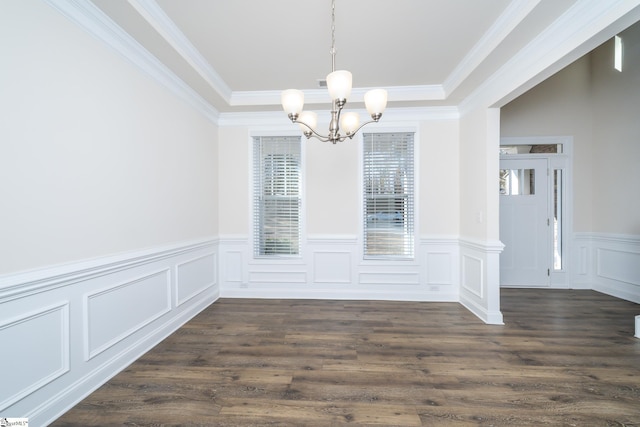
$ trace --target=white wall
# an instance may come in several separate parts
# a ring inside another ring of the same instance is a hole
[[[385,261],[363,260],[361,231],[362,227],[361,158],[362,143],[359,137],[337,144],[303,139],[303,177],[304,231],[301,257],[293,260],[254,259],[251,249],[251,135],[299,134],[298,126],[277,124],[285,116],[279,112],[254,124],[248,118],[244,124],[236,122],[220,127],[220,158],[225,159],[219,170],[219,182],[236,184],[229,186],[222,185],[220,190],[221,292],[223,296],[411,299],[426,300],[458,300],[458,263],[459,207],[458,124],[455,114],[447,118],[418,112],[409,113],[410,119],[405,121],[394,119],[394,112],[388,112],[380,124],[369,126],[367,131],[383,132],[401,129],[416,132],[416,230],[416,259],[405,261]]]
[[[499,277],[499,256],[503,246],[499,241],[498,202],[498,162],[500,110],[493,108],[478,107],[465,113],[460,120],[460,138],[461,220],[460,301],[473,312],[488,323],[501,324],[503,320],[500,310]]]
[[[221,127],[219,131],[219,156],[222,160],[218,167],[219,197],[219,225],[220,235],[246,236],[249,230],[251,214],[250,200],[251,196],[247,191],[250,185],[251,171],[250,158],[251,154],[247,129],[243,127]]]
[[[361,142],[358,137],[335,145],[313,139],[304,141],[304,197],[306,209],[306,231],[309,236],[357,236],[361,226],[361,178],[360,174]],[[401,128],[415,131],[418,160],[417,207],[421,235],[436,235],[457,236],[459,223],[458,124],[457,119],[441,120],[426,120],[405,123],[395,122],[391,125],[383,123],[369,127],[367,131],[384,131]],[[284,128],[270,128],[263,126],[221,126],[219,140],[220,158],[224,159],[219,169],[219,179],[221,183],[236,183],[232,185],[222,185],[220,191],[220,234],[230,236],[249,236],[251,221],[251,135],[258,135],[262,132],[270,133],[297,134],[298,128],[293,126]]]
[[[0,190],[2,205],[0,216],[0,274],[7,273],[217,235],[216,125],[125,61],[113,51],[42,2],[9,0],[0,3],[0,51],[3,59],[0,71]]]
[[[420,130],[419,153],[420,157],[419,184],[419,194],[417,199],[419,203],[419,216],[420,232],[422,236],[444,235],[449,236],[460,236],[460,172],[459,120],[449,120],[447,121],[421,121]]]
[[[217,126],[197,110],[44,2],[31,0],[0,0],[0,341],[7,346],[0,356],[0,413],[4,417],[27,417],[32,425],[46,425],[143,354],[218,298],[218,227]],[[92,3],[65,3],[89,8]]]

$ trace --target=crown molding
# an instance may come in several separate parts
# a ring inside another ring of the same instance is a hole
[[[459,106],[462,114],[479,106],[495,106],[499,107],[532,87],[597,46],[620,31],[640,19],[640,0],[579,0],[563,14],[501,67],[466,98]]]
[[[527,0],[518,2],[511,2],[486,33],[480,39],[456,67],[443,83],[444,93],[448,96],[486,59],[489,55],[534,8],[539,4],[541,0]]]
[[[113,49],[125,59],[147,74],[163,86],[185,101],[212,122],[217,123],[219,115],[218,111],[182,80],[177,76],[90,1],[78,0],[42,0],[47,4],[78,26]]]
[[[458,120],[460,116],[457,106],[443,106],[441,107],[392,108],[385,110],[383,117],[380,122],[380,125],[387,123],[417,122],[435,120]],[[266,112],[255,112],[221,113],[217,124],[221,127],[250,126],[291,128],[298,130],[298,126],[291,123],[291,122],[283,111],[270,111]],[[363,117],[368,117],[366,110],[351,110],[358,113]],[[330,110],[313,110],[324,115],[328,118]]]
[[[129,4],[136,9],[139,13],[182,57],[227,103],[230,103],[232,90],[195,47],[177,26],[160,7],[155,0],[128,0]]]
[[[389,101],[399,102],[404,101],[420,101],[445,100],[445,91],[441,85],[416,85],[414,86],[397,86],[387,88],[388,96]],[[271,90],[273,91],[234,91],[231,96],[230,106],[265,106],[270,105],[279,106],[281,102],[281,91]],[[303,90],[306,104],[330,104],[331,100],[326,89],[312,89],[308,90]],[[374,88],[353,88],[349,100],[351,102],[364,102],[364,96],[367,91]]]

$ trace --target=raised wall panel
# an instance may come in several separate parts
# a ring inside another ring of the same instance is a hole
[[[70,366],[69,355],[69,305],[67,301],[58,305],[40,309],[18,318],[10,319],[0,326],[0,342],[2,346],[0,353],[0,366],[2,370],[2,378],[0,382],[0,412],[4,415],[11,415],[2,411],[9,406],[59,377],[68,371]]]
[[[594,233],[589,235],[591,242],[591,258],[593,262],[590,280],[593,289],[606,294],[640,304],[640,235],[626,235],[602,233]]]
[[[427,284],[432,285],[449,285],[453,284],[452,267],[452,255],[448,252],[438,253],[432,252],[426,254],[427,274]]]
[[[589,233],[574,233],[573,238],[568,245],[566,261],[563,266],[569,276],[569,280],[568,287],[575,289],[591,289],[593,286],[593,262],[591,262],[592,242]]]
[[[170,277],[170,269],[164,269],[148,275],[134,279],[94,293],[87,295],[85,304],[86,358],[90,359],[131,335],[153,321],[171,310]]]
[[[597,265],[596,274],[603,278],[628,283],[634,285],[640,286],[640,253],[628,251],[599,248],[596,252]]]
[[[384,285],[420,285],[420,277],[418,272],[410,272],[390,271],[388,272],[363,272],[359,274],[361,284]]]
[[[216,285],[216,263],[215,254],[211,253],[176,265],[176,305],[181,305],[201,292],[210,287]]]
[[[279,271],[251,271],[249,274],[249,281],[252,283],[261,283],[284,284],[305,284],[307,280],[306,272],[302,271],[290,271],[283,270]]]
[[[480,298],[483,298],[483,278],[482,259],[463,254],[462,259],[462,287]]]
[[[316,283],[351,283],[351,252],[315,252],[313,259],[314,262],[313,267],[314,274],[313,281]]]
[[[243,251],[225,251],[225,282],[230,282],[243,283]]]
[[[584,275],[588,274],[588,248],[585,246],[580,246],[579,249],[579,262],[577,270],[577,274]]]

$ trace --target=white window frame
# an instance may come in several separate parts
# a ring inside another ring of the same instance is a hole
[[[420,138],[417,124],[414,126],[405,126],[401,125],[397,127],[390,125],[390,126],[371,128],[362,131],[358,137],[360,165],[359,164],[360,210],[360,229],[361,243],[359,244],[360,258],[365,263],[378,263],[382,262],[392,264],[398,263],[404,265],[408,262],[416,264],[419,257],[419,244],[418,240],[419,232],[419,184],[419,142]],[[364,199],[365,195],[364,176],[364,134],[377,134],[379,133],[413,133],[413,139],[413,214],[412,255],[367,255],[365,249],[365,231],[366,233]]]
[[[302,135],[297,132],[293,133],[290,129],[281,131],[271,128],[264,130],[254,130],[249,133],[249,143],[250,163],[249,167],[250,173],[250,193],[249,191],[251,213],[250,217],[251,243],[251,253],[254,260],[261,260],[271,262],[299,262],[303,257],[303,253],[305,238],[305,225],[304,221],[305,215],[304,179],[305,163],[305,146]],[[254,227],[256,219],[255,192],[255,185],[256,181],[254,165],[254,142],[256,137],[284,137],[288,138],[292,137],[299,138],[300,142],[300,173],[299,178],[300,192],[299,199],[300,197],[299,218],[299,245],[297,254],[259,254],[256,246],[257,242],[257,238]]]

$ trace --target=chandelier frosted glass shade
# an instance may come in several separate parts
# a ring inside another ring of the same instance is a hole
[[[343,112],[340,121],[340,127],[347,135],[351,135],[358,129],[360,121],[358,113],[354,112]]]
[[[317,129],[318,116],[317,113],[310,111],[302,111],[298,117],[298,123],[304,134],[311,133]]]
[[[302,111],[304,104],[304,94],[302,91],[294,89],[284,90],[281,94],[281,102],[284,110],[287,114],[292,115],[297,117]]]
[[[344,70],[337,70],[339,71],[334,71],[327,75],[326,79],[328,92],[332,100],[345,100],[349,98],[352,87],[352,76],[351,72]]]
[[[332,42],[330,51],[332,62],[331,71],[326,78],[326,84],[332,102],[331,115],[328,134],[320,134],[316,129],[318,119],[316,113],[303,111],[304,103],[304,94],[301,90],[291,89],[283,91],[281,95],[282,106],[291,121],[298,124],[307,138],[313,137],[323,141],[335,143],[350,139],[364,126],[379,121],[386,107],[387,101],[387,91],[383,89],[374,89],[367,92],[364,96],[366,108],[372,119],[360,125],[360,119],[358,114],[354,112],[342,112],[352,90],[352,73],[346,70],[335,70],[335,0],[332,0],[331,28]]]
[[[366,109],[372,118],[376,115],[381,115],[384,111],[386,107],[387,101],[387,91],[383,89],[374,89],[367,92],[364,97]]]

